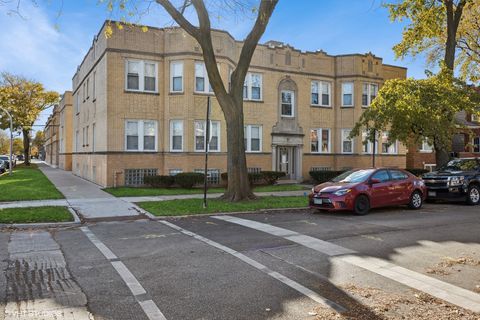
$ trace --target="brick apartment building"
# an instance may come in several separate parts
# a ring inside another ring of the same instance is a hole
[[[70,171],[72,170],[72,147],[73,139],[72,135],[73,125],[73,120],[72,91],[66,91],[62,96],[60,103],[54,107],[52,113],[46,122],[45,131],[45,148],[46,154],[45,161],[55,167]]]
[[[103,186],[136,185],[141,183],[145,174],[172,174],[200,170],[204,167],[205,133],[205,120],[207,96],[213,96],[199,46],[194,39],[179,28],[151,29],[144,33],[138,27],[126,27],[121,30],[116,29],[110,38],[104,38],[105,23],[73,77],[73,131],[72,169],[75,174]],[[289,179],[300,181],[308,179],[310,170],[341,169],[371,165],[372,144],[362,144],[362,137],[348,140],[349,131],[377,93],[379,88],[386,79],[407,77],[405,68],[383,64],[382,59],[371,54],[329,55],[322,51],[303,52],[279,42],[271,41],[257,47],[244,86],[245,137],[249,170],[283,170]],[[226,172],[226,126],[218,102],[213,98],[211,115],[210,170],[209,178],[213,184],[218,181],[220,172]],[[215,31],[212,36],[220,72],[227,86],[242,44],[223,31]],[[378,144],[376,165],[406,167],[406,148],[402,145],[388,140],[388,132],[384,132]]]
[[[467,112],[459,112],[456,116],[457,122],[467,128],[469,130],[460,130],[453,136],[450,154],[455,157],[480,157],[480,120],[478,116],[465,113]],[[412,144],[408,146],[407,159],[407,168],[419,168],[432,170],[436,168],[435,154],[432,146],[425,141],[418,145]]]

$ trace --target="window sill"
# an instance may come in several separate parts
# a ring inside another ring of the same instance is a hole
[[[264,103],[264,100],[263,99],[259,100],[253,99],[243,99],[243,102],[247,102],[260,103]]]
[[[339,108],[346,109],[353,109],[356,107],[353,105],[349,105],[345,106],[343,105]]]
[[[139,94],[156,95],[161,95],[157,92],[150,91],[130,90],[124,90],[124,93],[133,94]]]
[[[182,150],[170,150],[171,153],[183,153],[184,152],[183,148]]]
[[[430,154],[428,153],[433,153],[433,150],[429,151],[425,150],[419,150],[419,153]]]
[[[207,152],[212,153],[219,153],[222,151],[218,150],[210,150]],[[205,153],[205,150],[194,150],[194,153]]]
[[[200,92],[194,91],[193,95],[194,93],[194,95],[207,96],[214,96],[214,92]]]
[[[281,115],[281,118],[293,119],[296,117],[292,115],[292,116],[285,115]]]
[[[174,96],[179,95],[183,95],[184,93],[184,91],[170,91],[169,94],[170,95]]]
[[[332,106],[330,105],[322,105],[312,104],[309,106],[316,108],[332,109]]]
[[[125,150],[125,152],[132,153],[155,153],[159,151],[155,150]]]

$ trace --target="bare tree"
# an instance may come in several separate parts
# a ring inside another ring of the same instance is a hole
[[[231,88],[229,92],[226,88],[219,72],[213,46],[210,16],[203,0],[184,0],[181,6],[177,8],[168,0],[156,0],[168,13],[175,21],[181,27],[198,42],[201,48],[210,83],[225,117],[227,128],[227,160],[228,186],[223,198],[230,201],[237,201],[255,198],[249,183],[245,153],[244,136],[243,91],[243,84],[256,47],[267,26],[278,0],[261,0],[254,25],[245,39],[235,68],[231,76]],[[198,26],[194,26],[185,16],[185,8],[192,5],[194,8],[198,18]]]

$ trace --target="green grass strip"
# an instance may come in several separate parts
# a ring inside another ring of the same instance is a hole
[[[208,209],[203,209],[203,199],[189,199],[147,202],[138,203],[139,206],[156,216],[165,216],[188,215],[209,213],[228,212],[254,211],[262,209],[288,208],[307,207],[308,201],[306,197],[300,196],[292,196],[278,197],[271,196],[267,197],[262,197],[255,200],[239,202],[228,202],[217,199],[208,199]]]
[[[102,189],[105,191],[117,197],[157,196],[170,195],[177,195],[200,194],[204,192],[202,188],[187,189],[177,188],[150,188],[146,187],[142,188],[130,187],[119,187],[117,188],[108,188]],[[259,186],[253,189],[254,192],[271,192],[292,191],[307,190],[304,186],[298,185],[273,185],[271,186]],[[207,193],[222,193],[226,190],[223,188],[209,188]]]
[[[52,199],[63,199],[64,197],[41,171],[37,167],[34,163],[30,166],[26,166],[22,164],[15,167],[11,176],[8,173],[8,171],[0,176],[0,202],[11,201],[39,200]]]
[[[66,207],[56,206],[47,206],[43,207],[37,207],[15,208],[0,209],[0,223],[4,224],[17,223],[36,223],[59,222],[68,222],[74,220],[72,215]]]

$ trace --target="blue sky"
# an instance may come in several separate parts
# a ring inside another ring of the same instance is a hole
[[[104,20],[110,16],[104,5],[99,5],[97,0],[63,0],[63,9],[61,0],[38,0],[39,6],[33,6],[29,1],[22,1],[21,16],[7,14],[8,7],[0,7],[0,70],[22,75],[43,82],[48,89],[60,92],[71,89],[71,80],[77,66],[82,60]],[[280,0],[261,41],[276,40],[287,43],[303,51],[323,50],[330,54],[364,53],[370,52],[384,59],[384,63],[404,66],[408,68],[408,76],[416,78],[424,78],[425,62],[422,58],[412,59],[396,60],[392,50],[393,45],[400,41],[403,24],[390,22],[387,10],[381,6],[381,0]],[[215,27],[227,30],[237,39],[243,39],[254,21],[245,15],[239,18],[229,18],[212,19]],[[149,13],[143,16],[141,22],[147,25],[162,27],[172,25],[172,20],[154,3]],[[41,115],[38,123],[43,124],[50,113],[50,109]]]

